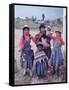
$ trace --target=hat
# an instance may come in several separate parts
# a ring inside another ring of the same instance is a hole
[[[36,45],[38,48],[38,46],[42,46],[43,48],[43,46],[42,42],[38,42]]]
[[[29,30],[30,29],[28,25],[24,25],[23,30],[28,29]]]
[[[39,29],[44,28],[45,28],[45,25],[43,24],[42,23],[39,27]]]
[[[51,31],[51,27],[49,25],[47,29],[49,31]]]

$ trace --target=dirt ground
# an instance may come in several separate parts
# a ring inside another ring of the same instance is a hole
[[[15,84],[18,85],[29,84],[33,84],[46,83],[52,83],[61,82],[65,82],[65,78],[64,73],[60,76],[58,78],[56,74],[53,75],[49,74],[43,78],[38,78],[37,76],[33,75],[33,77],[31,77],[28,75],[23,76],[20,72],[19,72],[15,74]]]

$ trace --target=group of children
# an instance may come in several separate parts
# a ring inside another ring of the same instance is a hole
[[[52,74],[58,73],[56,74],[59,75],[59,69],[60,67],[63,63],[63,57],[61,49],[62,45],[64,45],[64,42],[61,36],[61,32],[60,31],[56,31],[56,35],[54,37],[51,32],[51,28],[49,27],[48,26],[48,31],[46,35],[46,32],[45,27],[42,23],[39,28],[40,30],[39,34],[36,35],[35,38],[30,35],[30,29],[26,24],[24,27],[22,31],[23,31],[23,35],[20,40],[19,43],[19,47],[21,50],[20,63],[21,61],[21,67],[23,71],[23,75],[26,75],[28,73],[30,76],[35,75],[39,77],[40,78],[41,78],[47,75],[49,67],[52,67],[53,69]],[[35,53],[34,52],[31,48],[31,39],[36,45],[37,49]],[[53,41],[53,48],[51,48],[51,41]]]

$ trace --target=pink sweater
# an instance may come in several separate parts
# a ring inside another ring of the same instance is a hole
[[[35,41],[33,37],[31,36],[25,36],[25,40],[23,37],[23,35],[18,42],[18,47],[21,48],[19,49],[24,48],[24,43],[29,40],[32,39],[34,41]]]

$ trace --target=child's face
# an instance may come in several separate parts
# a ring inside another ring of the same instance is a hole
[[[24,35],[29,35],[29,30],[27,29],[24,30]]]
[[[62,35],[58,32],[56,32],[56,36],[59,37]]]
[[[50,29],[48,32],[47,30],[48,35],[52,34],[51,33]]]
[[[40,52],[43,48],[42,46],[41,46],[39,46],[37,47]]]
[[[41,33],[44,34],[45,34],[45,28],[42,27],[40,30]]]

